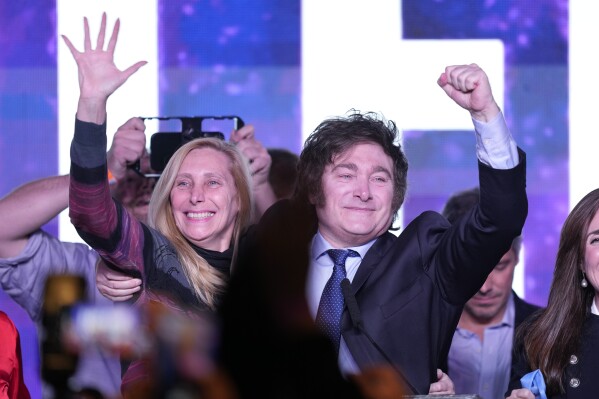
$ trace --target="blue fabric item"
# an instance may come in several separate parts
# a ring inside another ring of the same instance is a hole
[[[547,399],[546,392],[545,394],[546,387],[543,375],[542,374],[539,369],[538,369],[523,376],[520,380],[523,388],[527,388],[534,394],[536,399]]]
[[[334,262],[333,272],[326,284],[321,297],[316,318],[316,324],[329,338],[333,343],[337,353],[339,349],[340,339],[340,321],[344,305],[344,300],[341,287],[341,281],[346,278],[345,260],[349,257],[359,257],[358,252],[351,250],[331,249],[326,251],[329,256]]]

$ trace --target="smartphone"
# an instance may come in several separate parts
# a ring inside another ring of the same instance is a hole
[[[244,126],[243,120],[239,116],[231,115],[229,116],[207,116],[185,117],[141,117],[145,120],[156,119],[160,121],[161,125],[161,130],[166,127],[165,131],[161,131],[153,134],[150,140],[150,164],[152,169],[160,174],[176,150],[184,144],[196,138],[209,137],[213,137],[224,140],[226,136],[234,130],[237,130]]]

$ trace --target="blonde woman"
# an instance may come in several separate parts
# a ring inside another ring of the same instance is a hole
[[[118,19],[105,51],[103,47],[107,20],[104,14],[95,49],[91,45],[88,22],[84,20],[85,33],[84,50],[79,53],[67,37],[63,37],[78,66],[80,89],[74,136],[71,148],[71,174],[69,202],[71,220],[83,239],[104,258],[121,270],[128,270],[140,275],[143,285],[137,304],[143,304],[152,298],[183,311],[214,311],[224,287],[241,238],[250,221],[252,206],[251,174],[247,164],[236,146],[218,139],[197,139],[183,146],[172,157],[157,184],[151,199],[147,226],[141,223],[110,197],[106,159],[106,105],[108,97],[146,62],[140,61],[122,72],[114,65],[113,56],[118,34],[119,24]],[[147,367],[142,361],[132,362],[123,378],[122,387],[124,392],[128,384],[149,378]],[[257,173],[253,165],[254,175],[267,176],[268,170]]]

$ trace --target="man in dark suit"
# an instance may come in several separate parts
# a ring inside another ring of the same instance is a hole
[[[515,237],[511,246],[497,264],[477,293],[466,303],[454,335],[448,358],[448,373],[455,385],[456,394],[477,394],[485,398],[502,398],[507,389],[510,375],[512,349],[515,330],[522,321],[539,308],[520,299],[512,289],[514,271],[519,259],[522,237]],[[479,201],[480,193],[478,187],[451,195],[442,212],[450,223],[454,224],[461,218],[470,213]]]
[[[476,64],[447,67],[437,82],[452,100],[470,112],[475,125],[481,194],[481,200],[471,215],[452,225],[437,212],[425,212],[408,225],[398,237],[388,232],[403,201],[406,190],[407,161],[399,145],[396,126],[374,114],[355,114],[323,121],[308,139],[300,156],[296,193],[290,201],[280,201],[266,212],[257,229],[255,244],[239,258],[222,311],[221,363],[246,397],[284,390],[305,393],[297,397],[351,397],[343,381],[333,370],[337,363],[344,376],[370,376],[370,371],[391,364],[408,390],[421,395],[430,392],[445,393],[438,385],[438,370],[446,360],[453,335],[465,302],[476,293],[515,237],[519,236],[527,214],[527,200],[525,190],[525,154],[518,149],[493,98],[487,76]],[[319,345],[313,321],[333,345]],[[382,386],[379,373],[371,382],[367,387]],[[361,387],[365,380],[358,378]]]
[[[493,96],[487,76],[476,64],[447,67],[437,82],[447,95],[471,114],[477,135],[481,200],[472,214],[452,226],[439,213],[425,212],[417,218],[397,237],[387,231],[403,201],[406,189],[407,161],[399,145],[395,144],[397,133],[395,125],[369,114],[357,114],[323,121],[308,139],[300,156],[297,201],[310,202],[317,219],[317,231],[312,240],[306,290],[309,310],[316,321],[334,341],[341,369],[346,374],[358,373],[368,367],[390,362],[402,372],[407,382],[416,393],[428,393],[430,383],[436,381],[438,368],[447,355],[453,334],[464,304],[476,293],[515,237],[519,235],[527,213],[525,186],[525,154],[517,149]],[[340,297],[330,299],[330,286],[338,271],[339,253],[347,258],[341,277],[351,280],[351,296],[355,297],[361,320],[351,320],[347,306],[337,326],[326,318]],[[328,249],[343,249],[352,251],[329,253]],[[342,336],[335,336],[338,327]]]

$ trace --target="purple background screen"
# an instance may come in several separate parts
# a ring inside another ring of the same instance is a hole
[[[460,39],[487,38],[502,39],[505,47],[505,112],[509,125],[520,146],[528,153],[528,190],[530,210],[524,233],[526,272],[526,299],[541,305],[545,303],[551,279],[559,232],[568,210],[568,7],[566,0],[528,1],[479,1],[403,0],[403,39]],[[219,115],[236,114],[254,126],[267,147],[283,147],[299,153],[301,146],[301,5],[299,0],[224,0],[220,1],[162,0],[159,4],[159,98],[161,115]],[[20,0],[0,2],[0,169],[0,197],[26,181],[57,174],[57,130],[56,9],[53,1]],[[471,132],[440,132],[404,131],[404,144],[410,162],[409,189],[403,212],[407,222],[426,209],[440,210],[450,193],[477,185]],[[21,332],[27,384],[34,398],[40,397],[39,360],[35,328],[25,313],[0,290],[0,308],[12,317]],[[57,234],[57,221],[52,221],[44,229]]]

